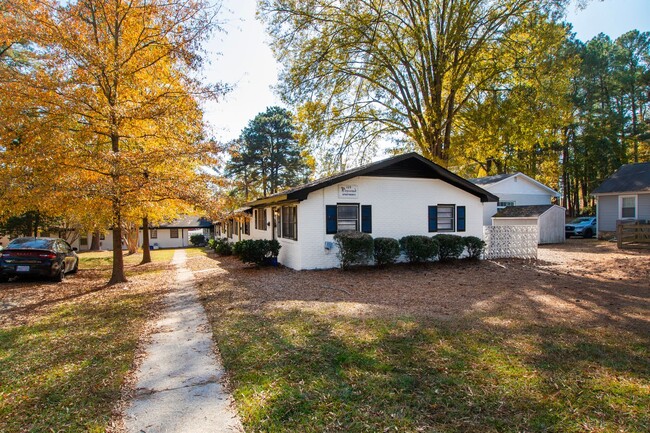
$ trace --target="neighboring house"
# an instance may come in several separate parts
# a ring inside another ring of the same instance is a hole
[[[491,217],[498,211],[506,207],[511,206],[543,205],[552,203],[552,199],[561,196],[558,192],[528,176],[520,172],[510,174],[503,174],[479,178],[470,179],[468,180],[500,198],[495,206],[485,206],[486,213],[484,216],[484,225],[491,225]]]
[[[538,244],[565,243],[565,208],[555,205],[546,204],[542,205],[508,206],[498,211],[492,218],[492,224],[495,226],[505,226],[536,225],[538,229]]]
[[[204,218],[193,216],[186,216],[169,223],[158,225],[149,229],[150,245],[156,248],[180,248],[190,246],[189,238],[191,232],[203,233],[207,238],[211,237],[213,228],[212,222]],[[100,235],[100,250],[113,250],[113,244],[112,231],[110,229]],[[92,233],[79,236],[76,242],[71,245],[77,247],[82,251],[89,250],[92,238]],[[139,245],[142,245],[143,238],[142,227],[139,233]],[[126,248],[123,242],[122,249]]]
[[[375,237],[391,237],[397,239],[407,235],[432,235],[443,233],[483,237],[483,209],[486,204],[496,203],[497,197],[490,193],[415,153],[409,153],[359,167],[248,203],[249,208],[240,209],[238,215],[227,220],[224,225],[225,237],[235,241],[239,239],[278,239],[281,245],[279,263],[294,269],[308,269],[331,268],[339,265],[333,240],[334,235],[338,232],[355,230],[368,233]]]
[[[592,192],[597,201],[598,238],[603,238],[615,236],[617,221],[650,220],[650,162],[646,163],[626,164],[621,167]]]

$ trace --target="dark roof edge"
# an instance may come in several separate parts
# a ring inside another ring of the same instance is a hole
[[[316,182],[306,187],[297,189],[286,194],[279,194],[277,200],[272,197],[262,198],[246,204],[251,206],[281,202],[282,201],[303,201],[311,192],[325,188],[355,177],[358,177],[381,169],[410,158],[415,158],[426,164],[444,180],[454,186],[480,198],[482,202],[498,202],[498,197],[482,188],[457,175],[437,164],[414,152],[410,152],[370,164],[349,170],[339,175],[335,175],[327,178],[320,182]]]

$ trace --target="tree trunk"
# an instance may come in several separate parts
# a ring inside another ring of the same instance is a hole
[[[108,284],[111,285],[119,283],[128,282],[124,273],[123,253],[121,248],[122,236],[122,227],[121,214],[118,204],[114,204],[115,220],[112,230],[113,246],[113,261],[112,274]]]
[[[149,226],[148,217],[144,216],[142,221],[143,231],[143,246],[142,244],[143,251],[143,255],[142,260],[140,264],[144,264],[152,262],[150,250],[149,230]]]
[[[120,181],[119,166],[119,159],[113,168],[112,179],[114,194],[112,201],[113,221],[112,233],[113,241],[113,259],[112,274],[108,284],[111,285],[119,283],[127,282],[124,270],[123,252],[121,247],[122,239],[122,234],[121,197],[119,181]],[[119,153],[119,135],[115,132],[111,133],[112,150],[115,154]],[[112,114],[112,124],[115,125],[118,123]]]
[[[33,230],[33,237],[38,237],[38,228],[40,224],[40,215],[39,211],[36,211],[35,216]]]
[[[100,233],[98,229],[95,229],[92,234],[92,239],[90,247],[90,251],[99,251],[100,249]]]

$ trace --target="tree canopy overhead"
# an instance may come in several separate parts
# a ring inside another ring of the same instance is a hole
[[[260,16],[266,21],[276,56],[283,65],[280,90],[286,101],[300,106],[306,122],[313,126],[311,139],[335,140],[342,154],[350,145],[366,143],[380,136],[403,135],[424,155],[446,165],[449,158],[452,132],[458,114],[477,91],[520,66],[525,59],[520,53],[529,52],[534,39],[524,41],[516,37],[518,30],[532,16],[543,18],[567,3],[561,0],[347,0],[336,2],[324,0],[260,0]]]
[[[204,123],[199,100],[222,94],[224,87],[203,85],[197,78],[202,62],[202,44],[217,26],[218,5],[202,0],[187,2],[179,0],[82,0],[67,2],[51,0],[7,0],[2,17],[15,17],[9,22],[13,30],[7,34],[21,40],[0,41],[0,46],[10,47],[14,58],[24,59],[20,65],[3,60],[0,78],[11,86],[0,90],[0,110],[12,114],[1,132],[3,171],[25,175],[32,185],[15,182],[3,191],[2,201],[12,200],[18,210],[29,211],[29,204],[47,199],[54,208],[80,203],[87,204],[85,209],[67,209],[96,215],[98,223],[107,222],[113,231],[113,245],[120,246],[122,227],[149,214],[154,220],[170,213],[162,207],[179,206],[179,200],[200,198],[207,187],[198,169],[216,149],[204,136]],[[121,248],[114,248],[112,283],[125,281]],[[187,183],[193,183],[192,194],[188,193]]]

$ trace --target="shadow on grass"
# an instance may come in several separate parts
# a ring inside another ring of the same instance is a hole
[[[126,373],[132,364],[141,329],[154,303],[151,293],[135,293],[123,291],[114,291],[101,297],[93,296],[88,302],[61,306],[45,317],[31,324],[0,330],[0,357],[2,364],[0,374],[0,431],[7,432],[34,431],[62,431],[71,432],[104,431],[114,406],[120,395],[120,387]]]
[[[343,431],[350,432],[398,431],[403,432],[564,432],[609,431],[643,432],[650,431],[650,331],[647,320],[649,294],[647,288],[567,275],[548,275],[527,265],[486,272],[479,284],[471,273],[490,264],[454,267],[440,264],[392,270],[401,273],[388,285],[406,297],[422,294],[419,288],[433,281],[430,298],[417,298],[433,310],[450,301],[443,289],[449,287],[457,302],[466,304],[445,320],[420,315],[374,314],[372,308],[361,317],[314,308],[301,309],[286,307],[296,300],[317,305],[355,302],[374,307],[394,307],[402,298],[386,297],[386,291],[371,295],[378,278],[391,278],[391,271],[363,270],[345,274],[335,292],[329,291],[326,299],[320,287],[336,271],[308,272],[244,269],[226,261],[227,273],[203,287],[203,297],[224,362],[231,377],[238,409],[248,431],[301,432]],[[506,284],[490,285],[492,278],[510,281]],[[291,283],[302,290],[285,290]],[[276,303],[286,303],[284,308],[276,308]],[[364,295],[363,285],[370,287]]]
[[[634,432],[648,431],[650,420],[647,408],[650,404],[650,352],[640,341],[622,340],[615,335],[594,334],[571,329],[531,327],[517,330],[515,343],[511,333],[474,327],[470,324],[457,325],[406,318],[400,320],[332,318],[296,311],[270,313],[232,313],[220,317],[214,328],[225,364],[233,381],[236,399],[248,431],[293,431],[310,432],[333,431],[361,432],[372,431],[435,431],[482,432],[491,431],[572,432],[597,430]]]

